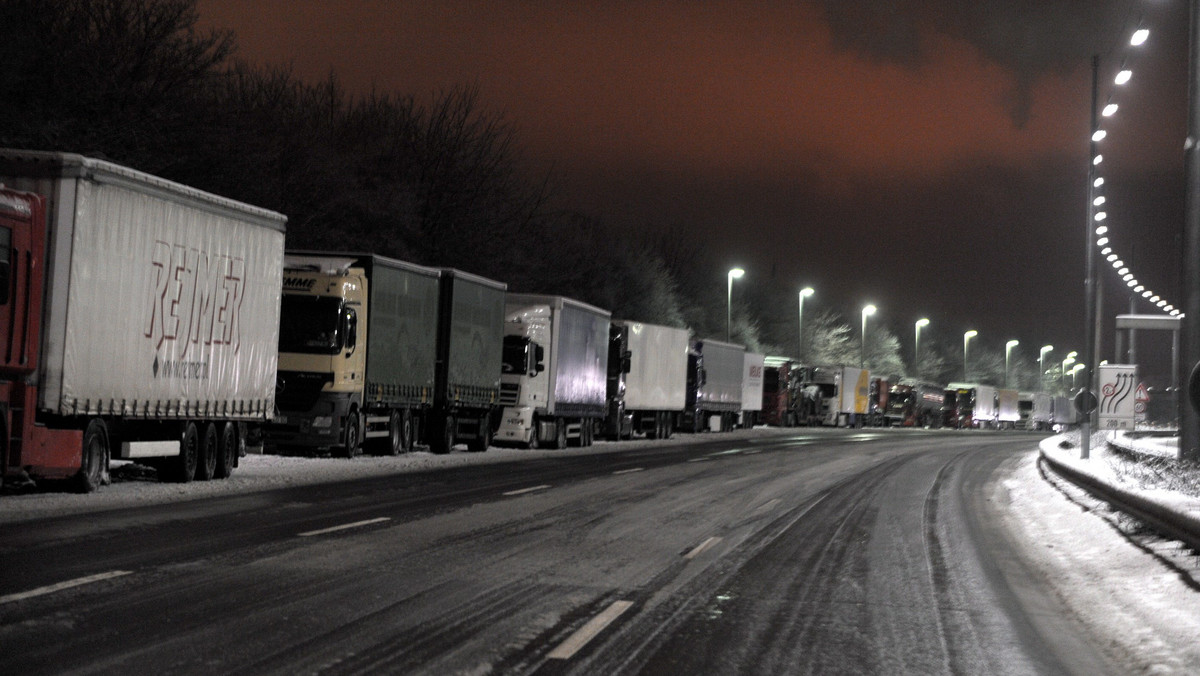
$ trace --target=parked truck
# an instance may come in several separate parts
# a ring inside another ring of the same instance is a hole
[[[1005,429],[1016,429],[1021,419],[1020,404],[1020,393],[1016,390],[1001,388],[996,390],[996,426]]]
[[[802,423],[800,405],[802,399],[801,384],[805,378],[806,368],[794,360],[786,357],[767,356],[764,360],[764,367],[761,421],[770,426],[792,427]]]
[[[806,386],[817,390],[820,403],[820,424],[841,427],[860,427],[866,423],[870,402],[870,374],[868,370],[852,367],[838,366],[836,367],[816,367],[811,370],[811,382]]]
[[[1028,423],[1029,428],[1038,431],[1052,430],[1054,423],[1054,395],[1042,392],[1031,393],[1031,405]]]
[[[375,452],[398,453],[411,449],[432,406],[436,376],[439,270],[371,254],[297,251],[288,253],[283,283],[277,392],[278,415],[267,430],[269,443],[283,449],[328,450],[347,457],[357,456],[365,446]]]
[[[758,424],[763,407],[764,373],[764,365],[765,355],[757,353],[744,352],[744,368],[742,382],[741,408],[739,426],[749,428]]]
[[[495,442],[535,448],[543,444],[563,449],[569,442],[585,447],[592,443],[597,421],[604,418],[606,411],[606,378],[608,369],[610,312],[558,295],[508,294],[506,304],[503,369],[501,379],[501,401],[503,408]]]
[[[455,269],[443,268],[440,276],[437,334],[437,355],[432,413],[426,439],[431,449],[438,453],[449,452],[458,441],[465,442],[469,451],[484,452],[491,442],[498,420],[507,285]]]
[[[997,397],[996,387],[971,383],[949,383],[946,393],[946,425],[957,428],[984,428],[995,427],[998,422]]]
[[[244,451],[248,432],[254,435],[274,411],[276,357],[285,217],[112,163],[68,153],[0,150],[0,255],[0,334],[4,344],[0,371],[1,433],[5,480],[73,479],[78,490],[89,491],[108,481],[109,458],[134,459],[157,468],[159,478],[183,482],[230,476]]]
[[[942,411],[945,400],[945,391],[941,386],[912,379],[903,379],[891,388],[885,416],[887,425],[892,426],[919,427],[940,427],[942,422]]]
[[[689,354],[686,409],[682,417],[680,429],[691,432],[732,430],[741,411],[742,379],[745,367],[744,346],[708,339],[695,341]]]
[[[686,329],[629,321],[612,321],[610,327],[605,434],[610,440],[628,439],[636,432],[651,438],[668,438],[677,424],[686,402],[689,335]]]

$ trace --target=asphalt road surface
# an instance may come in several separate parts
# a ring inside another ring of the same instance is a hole
[[[705,434],[686,444],[597,454],[567,449],[560,457],[411,474],[0,526],[0,671],[11,674],[115,673],[330,674],[385,673],[789,674],[1100,674],[1111,672],[1055,604],[1044,583],[1025,568],[1001,523],[1006,504],[999,483],[1038,438],[1018,433],[803,430],[792,435],[738,441]]]

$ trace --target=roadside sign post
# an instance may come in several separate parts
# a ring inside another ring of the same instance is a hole
[[[1099,429],[1104,430],[1133,430],[1137,419],[1138,398],[1138,386],[1136,365],[1101,365],[1098,372],[1099,390]],[[1142,401],[1141,406],[1144,412],[1145,405]]]

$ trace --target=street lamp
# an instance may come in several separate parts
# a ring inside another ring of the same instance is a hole
[[[728,272],[727,301],[727,342],[731,341],[732,323],[732,285],[734,279],[740,279],[746,272],[740,268],[733,268]]]
[[[1011,349],[1019,344],[1019,340],[1010,340],[1006,343],[1005,362],[1005,377],[1004,379],[1006,389],[1009,384],[1009,368]]]
[[[970,339],[978,335],[977,330],[970,330],[964,333],[963,347],[964,373],[964,381],[968,381],[968,370],[967,366],[968,358],[968,344]]]
[[[1064,391],[1066,390],[1065,382],[1066,368],[1067,366],[1075,363],[1076,361],[1077,351],[1071,351],[1064,359],[1062,362],[1061,371],[1061,384]]]
[[[860,368],[865,368],[865,342],[867,317],[874,314],[878,309],[873,305],[869,304],[862,309],[862,329],[861,340],[860,363]]]
[[[1072,377],[1072,390],[1074,390],[1078,387],[1077,382],[1077,375],[1080,370],[1084,369],[1086,365],[1081,363],[1079,363],[1074,365],[1071,371]]]
[[[913,369],[915,374],[919,376],[919,343],[922,328],[929,325],[930,321],[928,318],[921,318],[915,322],[914,362]]]
[[[803,320],[803,306],[805,297],[811,296],[816,292],[810,287],[806,287],[799,291],[798,337],[798,350],[797,359],[803,362],[803,336],[802,332]]]
[[[1045,373],[1046,375],[1045,360],[1046,354],[1053,350],[1053,345],[1046,345],[1040,348],[1039,362],[1041,377],[1040,375],[1039,387],[1044,389],[1045,383]]]

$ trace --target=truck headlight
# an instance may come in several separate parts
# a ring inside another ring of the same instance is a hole
[[[333,420],[331,416],[318,416],[313,418],[312,425],[315,428],[328,428],[332,426]]]

